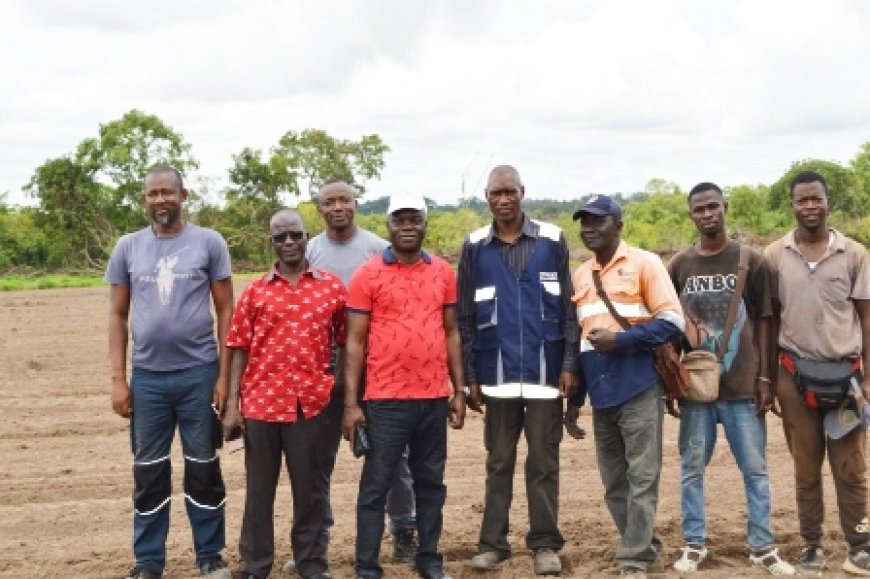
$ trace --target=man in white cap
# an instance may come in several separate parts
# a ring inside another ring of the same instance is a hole
[[[464,424],[465,400],[463,392],[460,337],[456,319],[457,290],[455,274],[447,262],[422,250],[427,225],[427,208],[422,195],[397,195],[392,197],[388,208],[387,228],[391,245],[358,268],[351,279],[347,305],[348,338],[346,347],[344,437],[352,442],[359,426],[365,426],[370,446],[366,452],[357,501],[356,577],[380,577],[384,574],[378,560],[383,529],[386,497],[406,445],[409,449],[409,465],[414,482],[419,546],[414,561],[417,571],[426,579],[447,579],[438,547],[443,521],[442,512],[447,490],[443,482],[447,448],[447,423],[457,430]],[[358,401],[360,380],[365,363],[366,379],[363,408]]]

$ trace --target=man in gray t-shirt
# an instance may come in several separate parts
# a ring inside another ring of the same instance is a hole
[[[311,265],[336,274],[347,287],[353,274],[359,266],[388,246],[388,242],[374,234],[357,226],[354,222],[356,203],[352,188],[345,181],[329,180],[320,190],[317,197],[317,208],[326,225],[326,229],[309,241],[306,256]],[[415,534],[416,522],[413,483],[408,465],[407,449],[387,498],[387,510],[390,520],[390,531],[394,538],[393,561],[411,563],[415,552]],[[333,391],[333,399],[327,412],[334,423],[329,455],[323,458],[329,462],[328,472],[330,477],[334,465],[341,436],[344,386],[342,372],[336,372],[336,384]],[[328,529],[333,523],[331,508],[322,535],[322,540],[328,542]],[[291,573],[294,569],[293,561],[288,561],[283,569]]]
[[[120,238],[113,251],[104,277],[110,284],[109,344],[112,375],[112,410],[130,421],[134,483],[134,519],[133,548],[136,562],[128,577],[134,579],[161,578],[166,560],[165,543],[169,527],[171,488],[170,448],[177,424],[184,451],[184,486],[185,504],[193,532],[196,563],[202,576],[232,577],[220,554],[225,546],[225,491],[216,450],[222,436],[214,414],[222,412],[227,395],[229,371],[225,340],[233,305],[230,258],[225,241],[217,232],[182,221],[181,210],[187,195],[180,173],[170,166],[152,168],[145,177],[143,198],[153,225]],[[127,374],[128,321],[133,336],[132,375],[128,383]],[[213,298],[217,317],[218,339],[216,343],[209,303]]]

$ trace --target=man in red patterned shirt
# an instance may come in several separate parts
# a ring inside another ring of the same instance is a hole
[[[391,245],[358,268],[351,279],[348,301],[348,335],[343,428],[346,439],[351,440],[356,426],[366,424],[370,444],[361,475],[357,504],[356,577],[382,577],[383,571],[377,560],[383,531],[385,500],[406,444],[409,448],[409,465],[414,484],[419,545],[414,562],[418,572],[426,579],[447,579],[438,547],[443,522],[442,511],[447,491],[443,481],[447,447],[447,423],[457,429],[463,426],[465,409],[461,360],[461,347],[456,315],[457,290],[455,274],[447,262],[420,249],[426,232],[426,203],[421,195],[393,195],[388,208],[387,228]],[[359,383],[364,361],[366,369],[365,412],[358,403]]]
[[[286,458],[293,494],[293,519],[291,541],[298,572],[303,578],[329,578],[325,546],[317,540],[326,510],[328,492],[320,456],[325,450],[328,426],[324,411],[329,403],[334,377],[329,371],[330,351],[333,341],[342,347],[345,340],[344,314],[346,291],[338,276],[310,267],[304,257],[308,236],[301,218],[295,211],[281,210],[271,218],[269,230],[277,261],[268,273],[245,288],[235,308],[226,344],[232,349],[230,390],[224,422],[225,433],[241,425],[244,429],[247,482],[245,509],[239,545],[243,579],[263,579],[269,575],[274,561],[274,531],[273,508],[282,455]]]

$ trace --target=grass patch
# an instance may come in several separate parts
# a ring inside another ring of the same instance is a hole
[[[91,287],[105,285],[102,276],[72,275],[51,274],[49,275],[6,275],[0,278],[0,291],[11,291],[62,288]]]
[[[17,291],[46,289],[91,287],[107,285],[102,275],[76,275],[48,274],[36,275],[11,274],[0,277],[0,291]],[[259,277],[265,272],[245,272],[241,273],[234,273],[233,278],[248,281]]]

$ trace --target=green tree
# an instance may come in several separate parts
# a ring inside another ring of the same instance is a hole
[[[40,202],[36,223],[57,242],[52,247],[48,262],[54,266],[84,265],[101,269],[118,234],[146,225],[149,220],[143,209],[141,193],[145,175],[150,167],[157,164],[170,164],[182,173],[198,165],[190,154],[190,147],[181,136],[155,116],[132,110],[119,119],[99,126],[98,137],[83,139],[73,154],[49,160],[36,169],[25,190]]]
[[[312,200],[326,178],[337,178],[345,180],[361,195],[366,180],[379,177],[384,165],[383,156],[389,149],[376,134],[364,136],[358,141],[336,139],[321,129],[307,129],[299,133],[288,131],[268,153],[246,147],[233,157],[233,163],[228,172],[230,185],[225,191],[227,206],[218,230],[225,235],[234,259],[246,260],[258,265],[271,256],[271,249],[263,244],[263,228],[272,214],[286,204],[288,196],[300,196],[300,179],[306,180]],[[300,205],[299,209],[303,214],[310,231],[315,233],[321,225],[314,206]]]
[[[477,213],[468,208],[462,208],[457,210],[449,212],[434,210],[428,213],[426,238],[424,242],[426,249],[453,262],[457,261],[463,240],[469,233],[482,226],[484,222]]]
[[[199,165],[191,155],[191,147],[182,136],[157,117],[134,109],[128,112],[120,119],[99,126],[98,137],[85,139],[78,146],[73,160],[97,181],[110,186],[112,202],[108,208],[113,225],[121,231],[127,231],[147,224],[147,216],[142,209],[141,190],[147,170],[156,164],[168,164],[179,170],[183,175]]]
[[[104,186],[95,181],[91,172],[67,156],[49,160],[37,168],[29,183],[24,188],[29,194],[39,200],[39,207],[35,217],[37,226],[54,241],[46,258],[46,265],[65,267],[77,266],[84,263],[91,267],[99,267],[107,258],[116,237],[114,228],[110,219],[112,200],[111,192]]]
[[[791,225],[791,213],[781,209],[765,210],[769,205],[770,187],[761,184],[756,186],[746,185],[739,185],[725,189],[725,195],[728,202],[728,212],[727,221],[731,229],[735,231],[738,236],[751,242],[754,239],[763,239],[782,232]]]
[[[853,173],[858,187],[860,188],[865,200],[870,198],[870,141],[861,145],[857,154],[850,162],[849,167]]]
[[[696,231],[688,215],[688,205],[686,195],[679,191],[679,187],[674,187],[673,192],[664,192],[652,193],[645,201],[631,202],[623,206],[624,220],[623,235],[628,242],[645,249],[667,253],[677,251],[692,243],[696,235]]]
[[[232,185],[227,192],[230,199],[244,197],[255,199],[259,199],[268,204],[276,207],[280,205],[280,195],[284,193],[296,196],[300,195],[297,182],[298,174],[296,170],[290,166],[290,159],[277,152],[272,152],[267,160],[263,160],[263,155],[261,151],[248,148],[244,148],[241,152],[233,156],[233,164],[229,170],[229,179]]]
[[[365,182],[370,179],[379,177],[384,166],[383,155],[391,150],[382,141],[378,135],[365,135],[358,141],[336,139],[321,129],[306,129],[300,133],[290,130],[282,136],[274,152],[287,160],[289,166],[297,170],[308,182],[308,190],[312,199],[327,178],[342,179],[351,185],[361,194],[365,192]]]
[[[11,207],[6,203],[5,195],[0,195],[0,269],[8,269],[16,267],[43,267],[47,265],[49,256],[49,250],[53,243],[49,243],[44,233],[35,223],[35,210],[31,208],[17,208]]]
[[[769,208],[790,213],[791,209],[790,181],[801,171],[812,170],[822,175],[826,180],[831,211],[838,212],[850,217],[861,216],[865,213],[868,199],[863,190],[862,185],[854,172],[850,169],[833,162],[816,159],[808,159],[793,163],[787,172],[775,183],[770,187]]]

